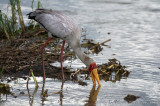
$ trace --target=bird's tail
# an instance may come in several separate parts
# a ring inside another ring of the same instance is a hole
[[[45,12],[45,11],[49,11],[45,9],[36,9],[36,10],[27,14],[28,15],[28,19],[34,19],[35,21],[35,17]]]
[[[28,19],[35,19],[36,15],[35,11],[28,13],[27,16],[28,14]]]
[[[36,10],[27,14],[28,15],[28,19],[34,19],[35,21],[35,17],[39,14],[41,14],[41,10],[42,11],[46,9],[36,9]]]

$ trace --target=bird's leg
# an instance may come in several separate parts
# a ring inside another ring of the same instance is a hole
[[[63,65],[62,63],[63,59],[63,52],[65,43],[65,39],[63,42],[63,44],[61,49],[60,60],[62,73],[62,79],[63,77],[62,82],[64,82],[64,78]]]
[[[43,61],[44,56],[43,55],[45,46],[48,44],[51,39],[52,38],[48,38],[48,40],[42,45],[41,50],[42,60],[42,64],[44,77],[45,79],[45,73],[44,60]]]
[[[48,44],[51,39],[52,38],[48,38],[48,40],[42,45],[41,50],[41,55],[42,57],[41,56],[42,60],[43,73],[43,83],[42,94],[44,90],[45,80],[45,72],[44,59],[43,61],[44,56],[43,55],[45,46]]]

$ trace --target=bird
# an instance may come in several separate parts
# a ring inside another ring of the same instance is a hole
[[[89,71],[92,78],[93,85],[96,85],[96,79],[99,86],[101,86],[100,79],[99,81],[99,76],[97,70],[97,66],[94,60],[85,54],[81,49],[80,41],[82,30],[78,25],[76,21],[72,18],[70,16],[66,15],[62,12],[57,10],[45,9],[36,9],[36,10],[31,12],[26,15],[28,15],[28,19],[34,20],[40,24],[49,34],[48,40],[43,44],[41,48],[42,59],[43,75],[44,73],[43,77],[45,80],[45,70],[43,58],[43,54],[45,46],[46,46],[53,37],[57,37],[63,40],[62,48],[61,49],[60,58],[59,58],[61,66],[63,82],[65,80],[64,78],[63,63],[62,65],[63,56],[63,52],[65,44],[66,42],[71,47],[81,61],[88,67],[88,71]]]

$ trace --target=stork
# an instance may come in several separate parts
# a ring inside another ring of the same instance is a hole
[[[63,57],[63,53],[65,42],[67,42],[71,47],[81,61],[88,67],[88,71],[90,72],[92,79],[94,85],[96,85],[96,79],[98,83],[101,86],[97,70],[97,66],[94,60],[86,55],[83,51],[82,53],[80,42],[81,34],[81,29],[73,19],[61,12],[56,10],[38,9],[36,9],[36,10],[27,14],[29,19],[32,19],[38,22],[46,31],[50,33],[50,35],[47,41],[43,44],[41,49],[42,57],[43,74],[44,74],[43,78],[45,79],[45,70],[43,56],[44,49],[45,47],[49,42],[52,38],[52,36],[54,36],[62,39],[63,41],[63,42],[60,55],[60,59],[62,74],[63,81],[65,80],[64,77],[63,65],[62,63]]]

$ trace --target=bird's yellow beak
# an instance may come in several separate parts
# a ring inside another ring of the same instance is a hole
[[[94,85],[96,85],[95,79],[96,79],[99,85],[100,86],[101,86],[98,73],[97,70],[97,68],[96,68],[92,70],[90,74],[91,74],[92,80]]]

